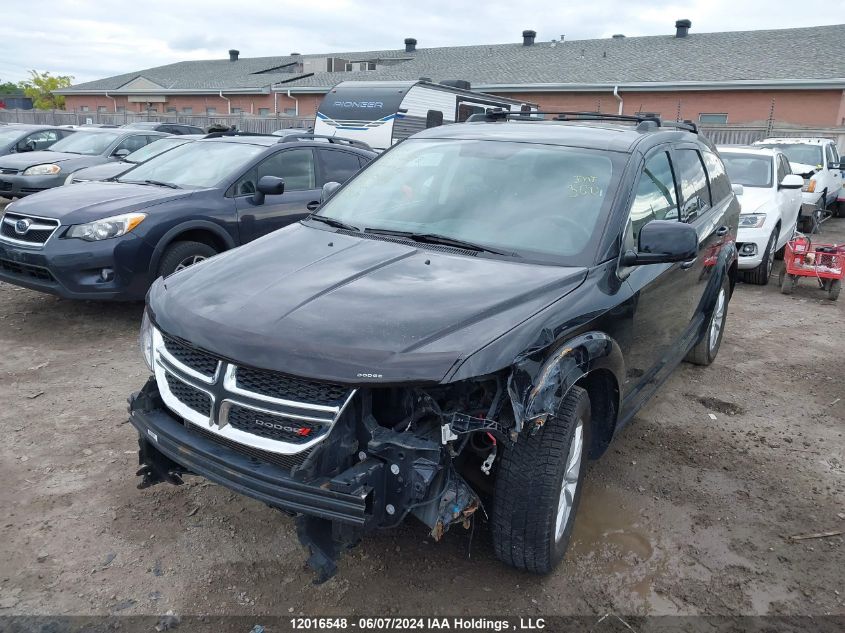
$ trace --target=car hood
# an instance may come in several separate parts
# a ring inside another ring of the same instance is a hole
[[[84,155],[69,153],[49,151],[35,151],[12,154],[0,158],[0,168],[9,168],[23,170],[31,166],[52,163],[60,164],[63,172],[68,173],[76,169],[102,163],[109,159],[100,155]]]
[[[764,207],[768,203],[773,201],[774,196],[771,188],[753,187],[743,187],[743,194],[738,197],[741,207],[741,213],[746,214],[761,212],[765,211]]]
[[[188,190],[176,190],[164,187],[111,182],[89,182],[53,188],[11,203],[7,209],[16,213],[58,219],[64,225],[83,223],[123,213],[139,211],[153,205],[178,198],[190,196],[192,192]]]
[[[136,165],[135,164],[123,161],[111,161],[106,163],[80,169],[74,172],[74,181],[103,180],[121,175]]]
[[[456,364],[578,287],[586,275],[586,269],[541,265],[462,254],[451,249],[418,248],[414,245],[344,235],[296,224],[156,282],[147,297],[151,318],[163,331],[236,363],[312,378],[352,384],[440,381]]]

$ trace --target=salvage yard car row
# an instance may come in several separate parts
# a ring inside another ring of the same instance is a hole
[[[539,573],[551,572],[564,556],[578,508],[588,458],[597,458],[683,359],[706,367],[717,357],[737,280],[767,284],[776,255],[796,231],[809,184],[821,172],[793,174],[788,155],[774,140],[753,148],[716,148],[691,124],[662,121],[656,117],[551,113],[557,120],[491,110],[466,122],[422,131],[379,156],[361,142],[312,135],[262,136],[229,134],[189,140],[139,162],[106,181],[76,183],[17,201],[7,208],[0,237],[0,280],[73,298],[140,299],[148,291],[140,344],[151,378],[130,400],[130,420],[139,435],[142,488],[196,474],[298,516],[298,533],[321,580],[335,573],[337,554],[370,531],[393,527],[412,514],[439,540],[448,529],[488,516],[495,554],[509,565]],[[834,153],[823,166],[832,172],[845,168]],[[835,201],[828,184],[821,205]]]

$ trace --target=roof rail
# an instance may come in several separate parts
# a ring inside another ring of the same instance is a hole
[[[540,118],[551,114],[555,121],[584,121],[591,120],[614,121],[637,123],[637,130],[644,131],[658,127],[672,127],[686,130],[698,134],[698,126],[691,121],[663,121],[657,114],[647,113],[632,115],[625,115],[595,112],[571,111],[510,111],[499,108],[494,108],[482,114],[475,114],[468,118],[466,122],[481,121],[491,122],[514,119],[519,120],[544,120]]]
[[[285,143],[293,141],[308,140],[325,140],[330,143],[346,145],[372,151],[372,147],[365,142],[344,137],[340,137],[308,133],[292,133],[279,137],[278,143]]]
[[[239,137],[243,136],[260,137],[266,137],[271,136],[270,134],[258,133],[233,130],[230,130],[223,131],[218,131],[207,133],[201,137],[205,139],[235,136]]]

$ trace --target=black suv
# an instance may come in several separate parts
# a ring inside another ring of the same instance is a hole
[[[736,233],[740,209],[719,156],[692,124],[665,123],[653,118],[558,115],[558,122],[492,112],[481,121],[427,129],[389,150],[332,196],[314,216],[247,247],[156,282],[149,292],[142,328],[142,352],[154,376],[130,401],[131,422],[139,432],[142,487],[194,473],[299,516],[298,531],[323,579],[335,570],[335,554],[365,531],[396,526],[409,514],[419,518],[437,539],[453,524],[469,525],[476,515],[489,518],[496,555],[511,566],[547,573],[561,560],[571,533],[588,457],[597,458],[682,359],[708,366],[718,353],[737,269]]]

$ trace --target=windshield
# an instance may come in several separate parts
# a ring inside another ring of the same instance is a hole
[[[212,187],[241,170],[265,148],[251,144],[206,141],[187,143],[157,156],[133,168],[116,180],[123,182],[135,182],[154,181],[186,188],[201,188]]]
[[[164,138],[153,142],[131,153],[124,158],[125,162],[136,163],[142,163],[160,154],[190,141],[187,139],[182,139],[175,137],[173,138]]]
[[[725,153],[720,154],[731,182],[749,187],[771,187],[773,169],[771,157],[746,154]]]
[[[786,155],[790,162],[801,163],[806,165],[815,166],[823,163],[822,150],[821,145],[801,144],[773,144],[759,145],[762,147],[776,148],[782,151]]]
[[[326,203],[319,214],[362,229],[405,231],[420,234],[434,234],[524,256],[534,255],[559,261],[578,256],[577,263],[582,264],[612,197],[607,195],[612,188],[613,165],[608,153],[554,146],[500,141],[419,139],[406,141],[396,146],[364,171]]]
[[[90,155],[98,155],[104,153],[107,148],[118,138],[119,134],[115,133],[99,132],[76,132],[50,146],[50,151],[63,152]]]

